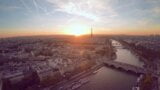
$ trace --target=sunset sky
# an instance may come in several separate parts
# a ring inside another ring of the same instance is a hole
[[[78,32],[73,31],[81,28],[86,31],[80,33],[85,34],[89,33],[90,28],[92,27],[94,31],[95,34],[160,34],[160,0],[0,0],[0,37],[13,36],[27,35],[58,34],[74,34]]]

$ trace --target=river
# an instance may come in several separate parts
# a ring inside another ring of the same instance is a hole
[[[112,40],[112,44],[116,49],[117,50],[116,53],[117,59],[116,57],[115,61],[120,62],[121,62],[133,65],[139,67],[143,67],[144,63],[139,60],[138,56],[137,56],[130,51],[130,50],[124,48],[126,47],[122,46],[123,45],[118,42],[119,41]]]
[[[103,66],[105,67],[100,68],[96,74],[92,75],[89,77],[87,78],[89,78],[89,82],[78,89],[79,90],[131,90],[132,88],[132,86],[134,86],[136,82],[138,76],[134,75],[133,73],[129,73],[122,71],[121,71],[107,67]],[[116,53],[117,57],[116,57],[115,61],[120,62],[126,63],[137,66],[137,67],[141,67],[143,66],[143,62],[140,61],[137,56],[133,54],[130,50],[126,49],[118,42],[114,40],[112,40],[112,44],[115,48],[116,49]]]

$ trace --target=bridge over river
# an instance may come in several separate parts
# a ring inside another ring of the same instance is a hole
[[[106,61],[103,61],[104,65],[118,69],[124,70],[125,71],[130,72],[130,71],[135,73],[138,74],[143,74],[148,73],[147,69],[145,69],[141,67],[139,67],[132,65],[120,62],[108,60],[104,60]],[[154,72],[150,74],[152,74],[152,76],[157,77],[159,76]]]

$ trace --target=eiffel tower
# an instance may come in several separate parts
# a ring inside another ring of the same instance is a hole
[[[93,30],[91,26],[91,37],[93,37]]]

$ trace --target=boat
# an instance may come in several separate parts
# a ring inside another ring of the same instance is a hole
[[[92,73],[95,74],[99,71],[97,70]]]
[[[85,79],[81,79],[79,82],[82,84],[88,83],[89,81],[89,79],[87,78],[83,78]]]
[[[79,89],[77,88],[81,87],[82,84],[80,83],[73,85],[71,89],[72,90]]]

